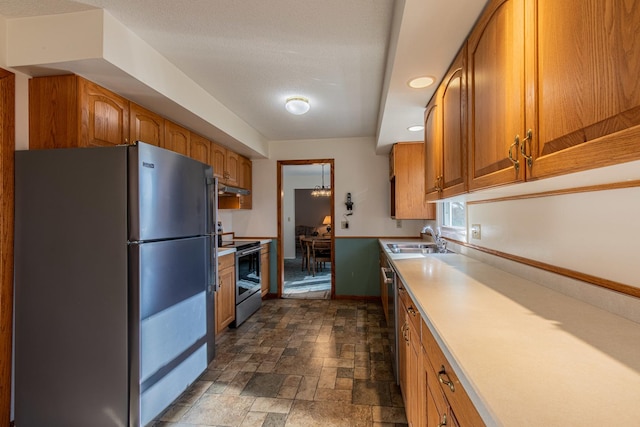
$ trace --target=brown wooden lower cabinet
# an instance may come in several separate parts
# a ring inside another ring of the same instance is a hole
[[[486,426],[434,338],[403,283],[398,282],[398,350],[400,386],[404,401],[408,425],[413,426],[442,427],[479,427]]]
[[[434,338],[423,319],[421,332],[423,355],[423,360],[428,386],[437,404],[439,398],[444,399],[444,405],[440,405],[439,414],[442,423],[442,415],[446,416],[447,426],[457,426],[468,427],[486,426],[469,397]]]
[[[268,294],[270,287],[270,244],[266,243],[261,245],[261,270],[260,274],[261,280],[261,296],[264,297]]]
[[[235,254],[231,253],[218,258],[218,266],[219,288],[215,295],[215,308],[216,334],[222,333],[235,319]]]
[[[402,324],[399,346],[399,360],[401,389],[404,399],[408,426],[423,426],[424,412],[421,406],[424,399],[425,381],[420,374],[422,362],[420,332],[420,316],[415,307],[404,286],[400,285],[398,304],[398,322]]]

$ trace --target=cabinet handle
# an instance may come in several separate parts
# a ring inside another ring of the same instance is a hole
[[[526,133],[526,138],[522,140],[522,143],[520,149],[521,153],[526,160],[527,162],[528,167],[531,168],[533,163],[533,159],[532,155],[527,155],[526,153],[526,149],[527,141],[528,141],[530,146],[532,139],[532,131],[530,128]]]
[[[452,392],[455,392],[455,387],[453,382],[451,382],[449,377],[447,373],[446,372],[445,368],[442,364],[440,372],[439,370],[438,375],[439,382],[443,384],[448,386]],[[443,379],[443,378],[446,374],[447,380]]]
[[[405,322],[405,323],[402,328],[403,337],[406,342],[409,342],[409,338],[407,336],[407,332],[409,331],[409,327],[408,323]]]
[[[443,189],[440,183],[443,179],[443,176],[441,175],[436,178],[436,180],[435,187],[436,191],[441,192],[443,191]]]
[[[413,307],[409,307],[407,310],[408,313],[415,317],[417,314],[417,313]]]
[[[514,159],[512,151],[514,147],[517,147],[520,142],[519,135],[516,135],[514,141],[509,148],[509,152],[508,155],[510,161],[512,162],[514,167],[516,171],[516,175],[518,174],[520,165],[519,160],[515,159]]]
[[[443,413],[441,422],[439,423],[437,427],[443,427],[447,426],[447,423],[446,414],[444,414]]]
[[[392,284],[393,282],[393,277],[391,277],[387,276],[387,273],[391,273],[391,268],[381,267],[381,269],[383,281],[384,284]]]

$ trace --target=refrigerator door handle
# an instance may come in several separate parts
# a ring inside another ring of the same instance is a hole
[[[211,235],[216,233],[217,215],[217,189],[218,185],[217,178],[207,177],[206,181],[207,185],[208,194],[209,216],[208,214],[209,221],[206,233]]]
[[[216,264],[217,254],[216,239],[215,235],[209,235],[208,238],[209,242],[207,254],[207,258],[209,262],[208,266],[207,281],[207,293],[210,294],[218,290],[217,277],[217,262]]]

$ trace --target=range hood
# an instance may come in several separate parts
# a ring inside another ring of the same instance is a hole
[[[249,195],[251,194],[250,190],[242,188],[230,186],[221,183],[218,187],[218,196],[232,196]]]

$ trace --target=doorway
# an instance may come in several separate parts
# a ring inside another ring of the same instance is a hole
[[[313,160],[296,160],[278,161],[278,242],[278,298],[331,299],[335,294],[334,232],[331,223],[334,216],[334,159],[315,159]],[[330,193],[315,197],[311,195],[312,191],[322,187]]]

